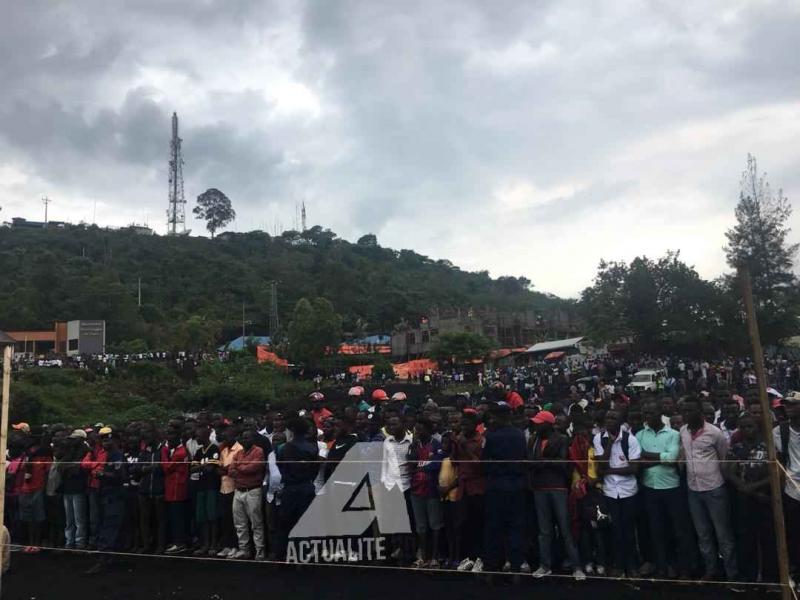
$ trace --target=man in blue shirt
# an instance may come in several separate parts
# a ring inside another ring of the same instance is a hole
[[[677,539],[678,545],[678,568],[681,578],[688,577],[690,570],[690,560],[692,553],[692,545],[687,521],[688,509],[684,494],[680,492],[680,480],[676,463],[680,450],[680,433],[664,425],[659,401],[653,400],[644,404],[642,413],[645,424],[644,428],[635,435],[641,447],[642,484],[645,510],[649,525],[655,555],[657,570],[656,576],[660,578],[666,577],[668,573],[667,549],[671,537],[667,531],[672,531]]]
[[[486,571],[500,571],[502,550],[505,544],[512,571],[518,572],[524,560],[525,543],[524,539],[527,479],[526,456],[526,445],[524,433],[511,425],[511,411],[509,406],[502,402],[491,409],[492,426],[486,434],[481,460],[485,463],[485,471],[487,475],[487,485],[485,497],[485,531]]]

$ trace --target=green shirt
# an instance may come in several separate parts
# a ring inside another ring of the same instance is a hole
[[[653,431],[648,425],[635,435],[643,452],[659,454],[661,461],[676,463],[680,450],[680,436],[679,432],[665,426],[657,432]],[[667,464],[659,464],[654,466],[643,468],[642,484],[647,488],[659,490],[676,488],[681,484],[676,466]],[[642,467],[646,467],[647,463],[643,463]]]

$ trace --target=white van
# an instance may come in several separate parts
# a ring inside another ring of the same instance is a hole
[[[666,381],[666,373],[664,370],[648,369],[636,371],[627,387],[631,392],[643,392],[648,391],[653,392],[657,391],[658,387],[657,381],[660,377],[661,381]]]

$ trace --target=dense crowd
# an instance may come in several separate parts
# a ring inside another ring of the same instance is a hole
[[[82,427],[14,425],[7,458],[6,520],[14,542],[33,554],[46,547],[262,560],[285,560],[290,531],[348,452],[359,441],[384,444],[378,484],[403,491],[413,534],[390,536],[389,561],[424,568],[482,572],[508,571],[542,577],[565,570],[581,581],[589,575],[765,582],[778,580],[768,474],[767,444],[773,444],[787,472],[783,498],[792,568],[800,567],[800,393],[770,391],[771,411],[763,414],[746,364],[723,377],[700,364],[691,385],[671,384],[653,393],[629,395],[615,374],[591,373],[578,384],[567,379],[556,398],[531,379],[542,375],[512,371],[485,373],[484,395],[462,394],[441,407],[431,399],[352,387],[347,401],[329,405],[321,392],[311,394],[306,411],[287,413],[267,408],[261,416],[229,418],[204,412],[163,423],[97,424]],[[773,434],[765,440],[761,426],[765,418]],[[791,369],[780,382],[793,382]]]

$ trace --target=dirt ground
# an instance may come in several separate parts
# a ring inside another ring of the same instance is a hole
[[[236,600],[256,598],[282,598],[288,600],[354,599],[409,600],[423,592],[427,599],[471,599],[500,597],[504,600],[525,599],[543,595],[556,600],[593,600],[606,599],[669,600],[751,598],[779,598],[778,594],[762,588],[749,588],[743,593],[735,593],[726,587],[715,585],[684,585],[592,580],[580,583],[565,579],[535,580],[527,576],[517,585],[512,585],[509,576],[500,576],[493,585],[484,583],[471,574],[400,571],[329,566],[286,567],[282,565],[157,557],[119,557],[100,574],[90,575],[84,574],[97,560],[96,556],[49,551],[38,555],[13,554],[11,571],[2,578],[2,600],[134,600]]]

